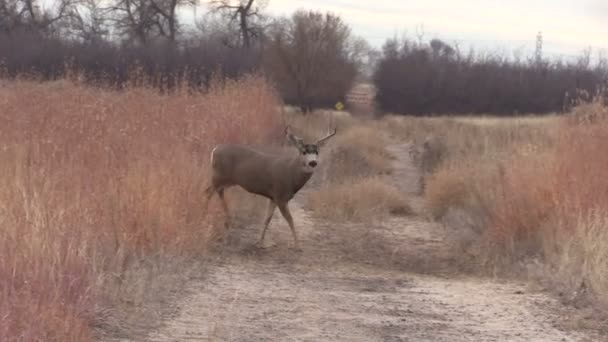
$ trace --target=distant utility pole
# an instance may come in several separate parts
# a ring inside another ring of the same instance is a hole
[[[539,31],[536,38],[536,45],[535,56],[536,64],[541,64],[542,60],[542,55],[543,41],[542,32]]]

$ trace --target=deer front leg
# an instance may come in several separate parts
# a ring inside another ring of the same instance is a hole
[[[275,202],[273,200],[269,200],[266,212],[266,216],[264,221],[264,225],[260,239],[258,243],[259,246],[261,247],[265,246],[263,244],[265,234],[269,226],[271,220],[273,216],[276,206]]]
[[[230,229],[231,224],[231,220],[229,211],[227,203],[224,194],[224,188],[221,188],[217,190],[218,196],[220,197],[223,210],[224,210],[225,216],[225,228],[226,230]]]
[[[281,213],[287,222],[291,230],[294,240],[294,249],[297,251],[301,251],[301,248],[299,247],[299,243],[297,234],[294,226],[293,219],[289,210],[287,203],[279,203],[278,206]]]

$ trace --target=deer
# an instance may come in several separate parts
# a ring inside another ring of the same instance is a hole
[[[277,207],[289,226],[294,240],[294,250],[302,252],[288,203],[308,181],[312,175],[319,162],[319,151],[337,132],[336,128],[325,136],[312,143],[305,143],[303,139],[293,134],[290,126],[286,126],[284,133],[292,146],[296,148],[291,155],[277,155],[264,152],[246,145],[236,144],[218,144],[211,151],[211,183],[205,190],[207,207],[214,194],[218,194],[225,217],[225,230],[230,229],[231,223],[230,214],[224,193],[227,188],[234,186],[239,186],[247,192],[267,198],[268,202],[261,235],[257,245],[263,248],[265,235],[275,211]]]

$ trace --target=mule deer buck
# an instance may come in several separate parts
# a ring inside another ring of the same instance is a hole
[[[335,130],[312,144],[308,144],[292,133],[288,125],[285,130],[285,134],[292,145],[297,149],[298,153],[290,156],[272,155],[247,146],[232,144],[220,144],[213,149],[211,155],[211,165],[212,171],[211,184],[205,191],[207,199],[207,206],[213,195],[217,193],[220,199],[225,216],[225,225],[226,229],[230,228],[231,222],[227,203],[224,196],[224,192],[226,188],[236,185],[251,193],[269,198],[262,232],[258,245],[263,246],[265,234],[277,206],[290,227],[294,241],[294,250],[301,251],[292,216],[287,204],[311,177],[315,168],[318,164],[319,149],[338,131]]]

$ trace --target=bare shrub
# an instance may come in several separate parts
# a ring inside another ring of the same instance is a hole
[[[213,85],[205,95],[193,95],[186,92],[163,96],[151,88],[135,87],[118,93],[72,84],[56,88],[24,81],[10,83],[1,88],[0,117],[1,124],[0,177],[0,297],[0,340],[11,341],[18,335],[27,340],[85,341],[92,339],[91,326],[97,310],[124,305],[120,290],[128,288],[124,274],[137,260],[152,256],[150,263],[164,256],[194,256],[205,252],[215,233],[215,215],[201,212],[203,190],[206,184],[210,148],[218,142],[244,142],[259,144],[278,138],[282,132],[275,94],[262,78],[252,76],[239,80]]]
[[[357,74],[359,54],[354,43],[350,28],[339,16],[329,13],[299,10],[294,13],[290,18],[277,20],[270,30],[267,48],[265,50],[264,65],[280,88],[285,102],[296,105],[306,111],[323,106],[332,108],[337,101],[343,101],[346,94],[350,89]]]

